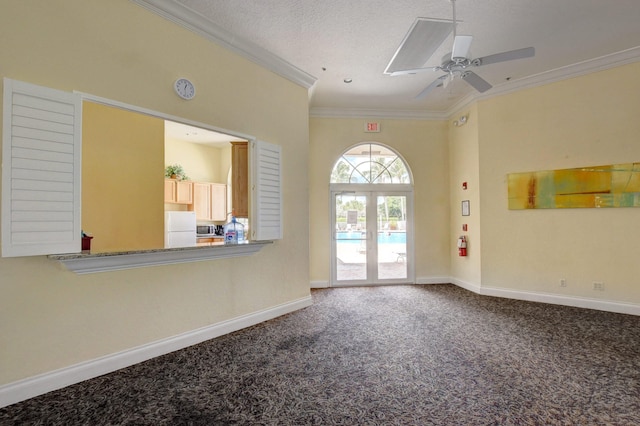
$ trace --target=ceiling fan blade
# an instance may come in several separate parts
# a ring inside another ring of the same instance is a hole
[[[443,81],[449,76],[445,74],[445,75],[439,77],[430,84],[418,94],[415,98],[416,99],[423,99],[430,92],[435,88],[443,85]]]
[[[451,22],[426,18],[417,18],[398,48],[384,71],[384,74],[390,74],[397,71],[422,67],[450,34],[452,30]]]
[[[470,71],[468,71],[461,75],[463,80],[464,80],[478,91],[482,93],[492,88],[492,85],[482,78],[476,74]]]
[[[390,76],[395,77],[393,76],[411,75],[430,71],[434,71],[438,69],[438,67],[429,67],[427,68],[419,68],[403,70],[396,71],[389,74]]]
[[[535,54],[535,47],[528,47],[526,48],[518,49],[514,50],[486,56],[484,57],[475,59],[472,64],[476,66],[485,65],[517,59],[521,59],[529,57],[533,57]]]
[[[454,40],[452,53],[451,58],[453,61],[467,59],[473,38],[473,36],[468,35],[457,35]]]

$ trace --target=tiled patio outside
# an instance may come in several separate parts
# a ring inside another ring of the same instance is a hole
[[[337,281],[362,280],[366,279],[366,260],[365,253],[359,244],[337,242]],[[407,277],[406,254],[406,244],[378,244],[378,279],[392,279],[405,280]]]

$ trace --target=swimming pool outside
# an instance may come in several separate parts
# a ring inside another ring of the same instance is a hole
[[[336,253],[339,260],[344,264],[366,264],[366,239],[364,233],[359,231],[352,231],[350,232],[336,232]],[[402,263],[406,262],[406,231],[384,231],[378,233],[378,263]]]
[[[378,244],[385,244],[389,243],[394,244],[406,244],[406,231],[378,231]],[[343,243],[357,243],[366,238],[366,235],[364,231],[347,231],[343,232],[336,232],[336,239]]]

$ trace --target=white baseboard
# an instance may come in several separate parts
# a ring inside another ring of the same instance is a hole
[[[482,286],[476,283],[466,281],[450,277],[417,277],[414,283],[418,285],[451,283],[457,286],[477,294],[521,300],[561,305],[606,311],[610,312],[636,315],[640,316],[640,305],[613,301],[555,294],[508,289],[503,288]],[[329,288],[329,281],[311,281],[311,288]]]
[[[181,349],[251,326],[312,305],[311,295],[297,300],[194,330],[171,337],[113,354],[8,384],[0,387],[0,408],[61,388],[114,371]]]
[[[446,284],[451,283],[451,281],[450,277],[417,277],[415,280],[415,284],[421,285],[424,284]]]
[[[508,289],[492,287],[482,287],[480,294],[491,296],[501,297],[529,301],[591,309],[610,312],[634,315],[640,316],[640,305],[615,301],[588,298],[576,296],[569,296],[556,294],[526,291]]]
[[[495,287],[489,287],[467,282],[454,278],[450,278],[450,282],[460,287],[478,294],[520,300],[568,306],[605,311],[609,312],[627,314],[640,316],[640,305],[615,301],[588,298],[577,296],[571,296],[549,293],[518,290]]]
[[[482,294],[481,291],[481,286],[478,284],[465,281],[455,278],[449,278],[449,282],[460,287],[470,291],[478,294]]]
[[[415,284],[442,284],[451,282],[449,277],[420,277],[415,279]],[[310,288],[329,288],[330,286],[329,281],[310,281]]]

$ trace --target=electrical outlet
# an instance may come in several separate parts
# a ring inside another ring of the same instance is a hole
[[[564,279],[560,279],[559,281],[559,285],[562,287],[566,287],[567,285],[566,280]]]
[[[604,291],[604,283],[602,282],[593,282],[593,290],[600,291]]]

